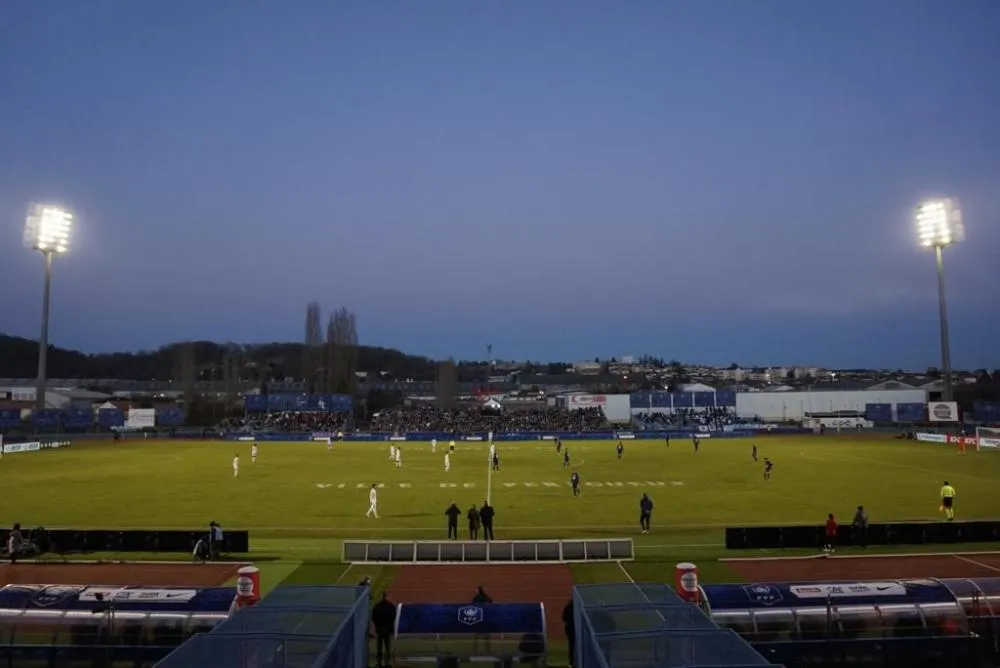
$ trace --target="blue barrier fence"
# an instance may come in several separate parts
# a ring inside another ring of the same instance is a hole
[[[745,438],[765,434],[772,435],[813,434],[813,430],[799,427],[784,427],[775,429],[753,429],[710,432],[683,430],[629,432],[623,431],[581,432],[534,432],[493,434],[494,441],[531,441],[560,439],[565,441],[592,440],[662,440],[668,436],[673,439],[684,439],[696,436],[701,439],[730,438]],[[441,432],[426,432],[401,435],[386,433],[370,433],[344,434],[343,441],[414,442],[428,442],[434,439],[443,444],[453,440],[457,442],[486,442],[489,437],[488,432],[458,435]],[[259,433],[233,432],[221,435],[227,440],[258,441],[307,441],[336,437],[333,433],[323,432],[309,433]]]
[[[693,392],[673,392],[659,391],[631,393],[630,398],[631,409],[646,409],[650,410],[659,409],[700,408],[722,407],[736,408],[736,392],[727,390],[719,391]]]
[[[996,402],[978,401],[974,403],[973,410],[974,419],[979,422],[1000,423],[1000,403]]]
[[[246,395],[245,400],[245,408],[247,412],[321,411],[336,412],[349,412],[353,405],[353,399],[350,395],[334,394],[272,394],[268,395]]]

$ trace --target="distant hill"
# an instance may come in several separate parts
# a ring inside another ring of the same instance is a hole
[[[102,354],[87,354],[50,345],[47,360],[49,378],[92,378],[138,380],[168,380],[177,377],[179,351],[183,343],[165,345],[154,351],[125,352]],[[251,380],[302,378],[304,344],[280,342],[250,345],[200,341],[193,343],[199,378],[205,380],[220,380],[226,351],[239,360],[240,375]],[[438,363],[426,357],[409,355],[394,349],[363,346],[358,347],[358,370],[374,374],[385,373],[397,379],[434,380]],[[30,378],[36,376],[38,345],[34,340],[0,334],[0,378]]]

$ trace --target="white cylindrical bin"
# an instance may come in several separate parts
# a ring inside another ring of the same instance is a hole
[[[700,597],[700,592],[698,578],[698,567],[694,564],[685,562],[676,565],[675,578],[675,583],[676,589],[681,598],[688,602],[698,604]]]
[[[230,615],[234,614],[243,608],[255,605],[260,599],[260,576],[259,569],[253,566],[246,566],[239,569],[237,573],[236,590],[236,594],[229,611]]]

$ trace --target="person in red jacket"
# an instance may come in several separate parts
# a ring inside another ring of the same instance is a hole
[[[829,513],[825,525],[825,540],[824,551],[831,553],[834,551],[838,530],[838,526],[833,513]]]

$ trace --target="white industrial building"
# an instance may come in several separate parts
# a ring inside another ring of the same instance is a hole
[[[742,392],[736,394],[736,413],[741,417],[759,417],[765,420],[802,420],[807,413],[824,413],[840,411],[855,411],[864,414],[866,404],[926,403],[928,399],[927,391],[922,389],[884,390],[855,390],[752,392]]]

